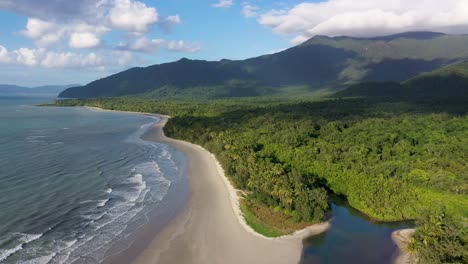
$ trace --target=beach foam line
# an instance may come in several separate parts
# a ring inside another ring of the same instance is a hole
[[[167,121],[171,116],[159,114],[144,112],[123,111],[115,110],[109,110],[96,107],[86,107],[87,108],[95,111],[114,112],[145,115],[158,119],[157,121],[143,125],[141,130],[147,130],[156,124],[161,124],[161,135],[163,139],[165,138],[170,140],[179,141],[196,147],[209,153],[216,164],[218,175],[220,175],[228,190],[228,192],[231,202],[232,209],[237,217],[239,222],[244,228],[247,231],[253,235],[264,239],[271,240],[298,239],[302,238],[303,239],[310,236],[325,232],[331,227],[331,220],[316,224],[297,231],[292,234],[282,236],[273,238],[267,237],[255,231],[251,226],[247,224],[246,220],[240,208],[240,203],[238,194],[238,190],[234,187],[225,174],[224,170],[214,154],[210,152],[201,146],[187,141],[174,139],[165,136],[163,129]],[[138,134],[141,137],[144,133]],[[145,141],[144,140],[140,138],[141,141]],[[150,125],[147,128],[146,125]]]
[[[12,255],[23,249],[23,247],[27,244],[32,242],[40,238],[44,234],[32,234],[16,233],[16,234],[21,236],[19,240],[22,242],[22,243],[13,248],[4,250],[0,250],[0,262],[5,260]]]

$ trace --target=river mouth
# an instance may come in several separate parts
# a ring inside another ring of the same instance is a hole
[[[393,263],[398,253],[398,248],[391,238],[392,231],[408,228],[414,226],[414,221],[384,222],[378,222],[369,218],[362,213],[353,208],[344,200],[338,197],[333,197],[331,205],[332,213],[331,226],[329,230],[318,235],[309,238],[304,241],[302,264],[330,263],[388,264]]]

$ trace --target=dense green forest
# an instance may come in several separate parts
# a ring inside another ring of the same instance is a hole
[[[240,204],[248,223],[264,235],[275,236],[291,232],[306,225],[327,219],[329,208],[329,194],[344,196],[350,205],[374,219],[386,221],[409,219],[418,219],[419,227],[409,248],[417,252],[421,263],[466,263],[468,255],[467,219],[468,215],[468,99],[467,94],[468,64],[464,62],[426,73],[404,82],[371,82],[354,85],[335,94],[333,98],[319,100],[267,97],[215,100],[154,100],[139,97],[77,100],[57,100],[55,106],[93,106],[108,109],[166,114],[172,116],[164,129],[168,136],[202,145],[216,155],[232,182],[247,195]]]
[[[437,207],[444,207],[448,216],[456,222],[466,221],[468,214],[468,172],[467,168],[468,142],[468,118],[465,98],[454,98],[407,101],[372,98],[336,99],[315,102],[305,101],[286,101],[226,100],[193,102],[187,101],[158,101],[141,99],[118,98],[114,99],[76,100],[57,101],[56,105],[85,105],[118,110],[149,112],[167,114],[172,116],[165,128],[167,136],[200,144],[216,155],[228,175],[237,187],[247,191],[249,200],[292,216],[296,221],[316,222],[324,220],[329,209],[327,193],[332,192],[346,197],[351,206],[378,220],[418,219],[427,211]]]
[[[468,88],[468,61],[456,63],[430,72],[421,74],[415,77],[400,83],[394,82],[365,82],[352,85],[341,91],[335,93],[335,97],[388,97],[399,98],[402,100],[410,98],[414,100],[416,98],[429,98],[466,97]]]
[[[208,99],[216,99],[237,97],[268,96],[284,97],[294,93],[307,95],[325,87],[339,88],[353,83],[367,81],[388,81],[401,82],[424,72],[428,72],[446,65],[468,59],[468,36],[460,35],[448,35],[430,32],[410,32],[401,34],[376,38],[364,38],[315,36],[302,44],[280,52],[243,60],[231,60],[209,61],[184,59],[174,62],[140,68],[133,68],[90,83],[82,87],[73,87],[63,92],[60,97],[71,98],[114,97],[118,96],[135,95],[147,98]]]
[[[432,213],[427,213],[420,217],[418,221],[418,228],[408,244],[408,250],[417,254],[419,263],[429,264],[450,263],[468,263],[468,231],[466,219],[465,217],[462,221],[455,221],[452,217],[448,216],[443,208],[439,209],[435,209]]]

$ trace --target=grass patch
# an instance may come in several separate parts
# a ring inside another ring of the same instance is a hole
[[[286,214],[282,211],[269,207],[253,200],[241,199],[240,204],[241,209],[248,225],[252,227],[256,232],[268,237],[277,237],[293,233],[298,230],[299,230],[316,223],[298,222],[294,219],[294,217]]]

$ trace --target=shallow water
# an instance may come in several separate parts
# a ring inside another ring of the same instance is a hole
[[[331,227],[327,232],[312,237],[305,241],[303,252],[303,264],[326,263],[332,264],[337,263],[378,264],[388,264],[393,263],[398,252],[398,248],[391,238],[391,233],[396,230],[407,228],[413,224],[410,222],[398,222],[390,223],[376,222],[371,220],[363,214],[352,208],[346,202],[334,197],[332,205],[332,214]]]
[[[154,118],[139,115],[108,112],[98,112],[83,108],[60,108],[36,107],[31,105],[42,103],[46,99],[28,99],[0,98],[0,263],[96,263],[101,261],[110,249],[125,249],[131,243],[130,234],[149,221],[147,214],[155,210],[173,210],[164,199],[175,185],[186,185],[186,161],[183,155],[167,145],[143,141],[140,137],[152,123],[159,121]]]

